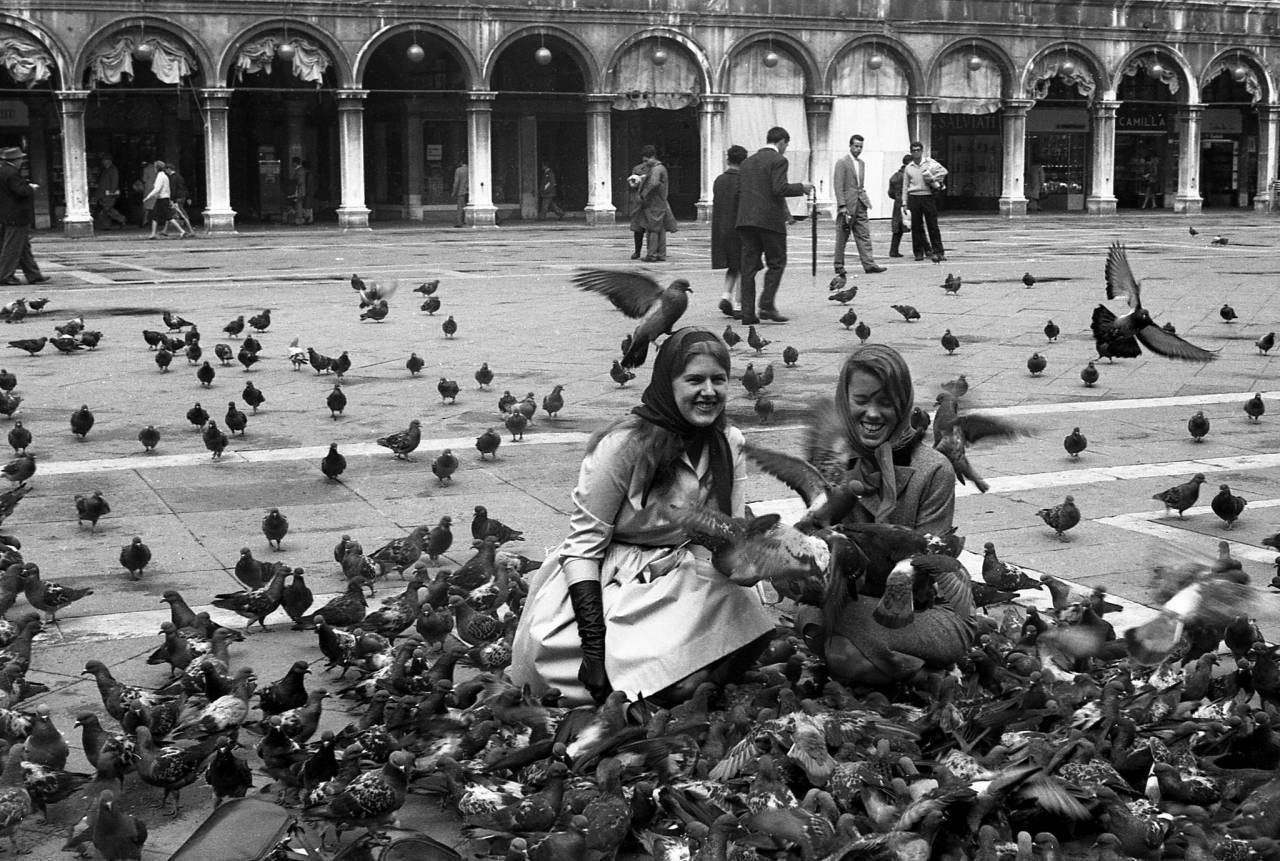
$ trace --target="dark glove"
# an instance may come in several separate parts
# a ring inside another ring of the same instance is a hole
[[[597,581],[589,580],[571,584],[568,590],[578,629],[582,650],[582,660],[578,675],[579,680],[598,703],[602,703],[612,690],[605,667],[605,638],[606,628],[601,584]]]

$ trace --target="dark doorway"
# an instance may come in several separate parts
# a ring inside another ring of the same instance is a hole
[[[627,188],[626,181],[630,168],[640,161],[640,149],[648,143],[657,146],[659,160],[667,167],[669,174],[669,205],[678,219],[692,219],[696,217],[696,204],[701,192],[701,155],[697,106],[691,106],[677,110],[650,108],[629,111],[617,110],[612,111],[612,154],[613,202],[620,214],[627,212]]]

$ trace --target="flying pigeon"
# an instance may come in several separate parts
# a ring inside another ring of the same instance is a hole
[[[657,336],[671,332],[688,307],[688,294],[692,292],[689,282],[684,278],[677,279],[664,289],[649,275],[635,271],[619,271],[596,269],[581,269],[573,277],[574,283],[583,290],[603,295],[628,317],[641,320],[632,333],[632,344],[621,360],[623,367],[630,370],[642,365],[646,359],[649,346]]]
[[[1102,305],[1094,310],[1093,327],[1096,340],[1112,333],[1120,337],[1132,337],[1152,352],[1168,358],[1189,361],[1208,361],[1216,358],[1214,353],[1189,343],[1178,336],[1167,332],[1154,322],[1148,310],[1142,306],[1140,283],[1136,280],[1128,263],[1125,248],[1120,242],[1114,242],[1109,250],[1105,266],[1105,273],[1108,299],[1126,298],[1131,311],[1118,318]],[[1133,345],[1134,357],[1138,354],[1136,345]]]

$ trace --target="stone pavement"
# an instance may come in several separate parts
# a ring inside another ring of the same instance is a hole
[[[176,587],[198,608],[237,585],[229,573],[241,547],[303,567],[316,593],[335,593],[343,582],[330,550],[343,532],[369,549],[447,513],[455,522],[454,562],[466,559],[473,506],[525,530],[523,552],[537,557],[561,538],[585,436],[636,404],[648,369],[624,389],[608,379],[619,341],[634,326],[605,301],[572,288],[567,278],[578,265],[630,267],[631,234],[562,223],[480,231],[394,225],[347,236],[331,229],[276,229],[223,238],[148,242],[138,232],[87,241],[38,236],[34,251],[53,281],[45,290],[7,288],[3,297],[48,295],[48,310],[3,330],[11,338],[37,337],[77,314],[105,335],[98,350],[73,355],[8,353],[0,363],[18,375],[19,419],[34,432],[38,469],[31,493],[5,525],[47,579],[96,589],[37,640],[31,676],[48,684],[55,723],[78,747],[75,712],[102,708],[94,685],[79,674],[88,658],[102,659],[123,682],[158,687],[167,673],[145,664],[167,612],[159,595]],[[964,373],[972,388],[963,404],[1018,417],[1035,431],[1027,440],[973,449],[970,459],[992,485],[985,496],[961,487],[956,520],[972,551],[994,540],[1002,558],[1134,601],[1128,620],[1143,619],[1151,563],[1187,555],[1212,556],[1223,538],[1263,587],[1276,555],[1259,541],[1277,529],[1268,511],[1280,503],[1280,416],[1247,422],[1240,405],[1259,390],[1279,412],[1276,358],[1260,355],[1252,341],[1279,326],[1273,306],[1277,221],[1245,212],[1188,218],[1132,213],[1113,220],[1042,216],[1022,222],[943,215],[949,260],[942,265],[885,259],[887,273],[861,276],[853,307],[877,340],[899,347],[913,367],[919,404],[929,405],[942,382]],[[771,342],[759,355],[739,344],[728,413],[757,443],[795,451],[805,413],[833,390],[839,364],[858,339],[836,321],[846,309],[826,300],[832,227],[822,223],[818,277],[809,275],[809,225],[799,222],[790,236],[791,263],[779,301],[792,322],[758,329]],[[1204,366],[1150,357],[1099,364],[1100,382],[1085,389],[1078,374],[1094,353],[1088,325],[1091,308],[1105,299],[1102,270],[1106,246],[1122,238],[1154,316],[1220,356]],[[163,375],[141,337],[167,308],[199,324],[208,358],[229,320],[268,308],[273,314],[259,365],[221,368],[207,390],[180,356]],[[707,270],[707,228],[686,224],[669,241],[669,263],[648,267],[658,279],[687,276],[695,289],[685,321],[721,329],[720,274]],[[521,443],[504,433],[496,461],[479,462],[473,439],[489,426],[503,431],[496,404],[501,392],[544,394],[563,383],[566,407],[558,420],[538,415]],[[156,794],[131,776],[129,800],[153,827],[145,858],[166,858],[209,812],[210,794],[202,782],[187,789],[176,821],[145,808]],[[184,412],[199,400],[218,421],[251,379],[268,400],[219,463],[211,460]],[[232,648],[235,663],[254,667],[262,685],[280,677],[296,656],[318,657],[313,635],[290,631],[279,614],[272,629]],[[330,356],[350,351],[346,414],[331,420],[324,401],[335,379],[289,367],[286,345],[294,338]],[[348,280],[354,271],[367,280],[400,284],[385,323],[361,322]],[[737,379],[748,362],[774,365],[774,418],[762,427]],[[1151,495],[1198,472],[1209,476],[1200,503],[1182,519],[1166,517]],[[51,859],[79,810],[66,801],[46,826],[30,820],[19,836]],[[1086,518],[1062,543],[1034,514],[1072,493]],[[396,461],[372,440],[420,419],[424,437],[415,462]],[[1207,504],[1222,481],[1250,501],[1236,529],[1226,532]],[[100,489],[113,507],[96,532],[76,527],[72,496]],[[155,557],[141,582],[128,581],[116,558],[133,534],[144,537]],[[746,496],[760,509],[794,507],[785,486],[752,474]],[[272,505],[288,515],[292,528],[279,554],[269,550],[258,523]],[[332,440],[349,456],[342,484],[325,483],[316,464]],[[463,461],[453,485],[440,488],[429,470],[430,459],[449,446]],[[443,309],[429,317],[411,288],[438,277]],[[85,403],[98,421],[83,443],[72,438],[67,417]],[[1264,596],[1255,611],[1270,639],[1280,630],[1280,602]],[[1203,444],[1190,441],[1185,420],[1202,408],[1214,426]],[[1061,439],[1078,425],[1090,444],[1077,462],[1067,457]],[[147,423],[162,431],[156,454],[144,455],[135,435]],[[460,382],[457,404],[443,403],[435,388],[441,376]],[[345,701],[333,699],[324,725],[340,728],[348,718]],[[478,390],[472,375],[483,361],[496,373],[491,389]],[[416,803],[401,819],[406,824],[442,815]],[[412,379],[403,365],[411,350],[427,361],[421,376]],[[915,304],[923,319],[907,324],[889,305]],[[958,296],[945,295],[940,285],[948,271],[964,279]],[[1034,351],[1048,359],[1047,371],[1033,378],[1025,364]],[[937,342],[948,327],[962,342],[952,357]],[[888,223],[873,222],[873,239],[883,259]],[[801,351],[797,367],[784,368],[780,352],[788,344]],[[1051,344],[1041,330],[1051,317],[1063,331]],[[1226,300],[1240,319],[1227,325],[1217,315]],[[446,339],[440,323],[452,314],[458,336]],[[77,748],[68,767],[91,771]],[[1225,248],[1208,244],[1216,232],[1229,237]],[[1040,281],[1029,289],[1020,280],[1028,270]]]

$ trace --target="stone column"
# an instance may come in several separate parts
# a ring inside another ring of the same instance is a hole
[[[467,116],[469,179],[469,194],[465,212],[466,223],[472,227],[496,225],[496,208],[493,202],[492,185],[491,122],[494,99],[498,93],[491,91],[472,91],[467,94],[466,112]]]
[[[89,92],[82,89],[57,92],[62,124],[63,176],[65,199],[64,234],[69,237],[91,237],[94,233],[93,221],[89,210],[84,117]]]
[[[1112,100],[1097,100],[1093,107],[1093,124],[1091,146],[1091,165],[1090,190],[1086,202],[1087,213],[1095,215],[1116,215],[1117,202],[1114,191],[1116,115],[1120,102]]]
[[[1025,160],[1025,136],[1028,110],[1036,103],[1032,99],[1009,99],[1004,101],[1002,115],[1003,165],[1002,192],[998,202],[1000,214],[1007,217],[1018,217],[1027,215],[1027,203],[1024,186]]]
[[[609,227],[615,224],[616,207],[612,203],[611,124],[611,110],[614,96],[607,94],[591,94],[586,96],[587,124],[587,170],[588,192],[585,213],[587,226],[596,227]]]
[[[1202,206],[1199,185],[1200,163],[1200,130],[1203,105],[1185,105],[1178,111],[1179,143],[1178,187],[1174,202],[1174,213],[1191,214],[1200,213]]]
[[[923,144],[926,155],[931,155],[931,128],[932,110],[936,99],[931,97],[908,97],[909,118],[909,132],[913,141],[919,141]]]
[[[711,219],[713,199],[712,191],[715,178],[722,173],[726,163],[725,118],[729,96],[721,94],[708,94],[701,97],[699,108],[699,130],[701,153],[701,180],[700,197],[696,204],[697,220],[701,223],[709,223]]]
[[[209,234],[235,233],[235,212],[230,205],[229,144],[228,124],[229,104],[234,90],[226,88],[201,89],[199,94],[205,118],[205,131],[204,136],[206,171],[206,208],[203,213],[205,231]]]
[[[337,211],[339,225],[344,231],[369,229],[369,210],[366,205],[364,151],[364,116],[363,101],[368,95],[367,91],[354,89],[338,90],[337,106],[339,115],[339,146],[340,150],[342,202]]]
[[[1272,195],[1271,184],[1276,178],[1277,170],[1277,133],[1280,122],[1280,111],[1274,106],[1260,104],[1257,109],[1259,133],[1258,141],[1257,184],[1254,206],[1255,210],[1264,211],[1276,209],[1280,204]]]
[[[423,115],[421,107],[414,98],[406,108],[402,133],[403,134],[404,186],[402,197],[405,217],[411,220],[424,220],[422,193],[424,180],[423,173],[424,160]],[[452,188],[452,172],[446,171],[450,189]]]
[[[818,210],[824,217],[834,217],[835,205],[832,186],[833,164],[830,125],[833,101],[833,95],[812,95],[806,97],[806,115],[810,140],[810,182],[814,185]]]

